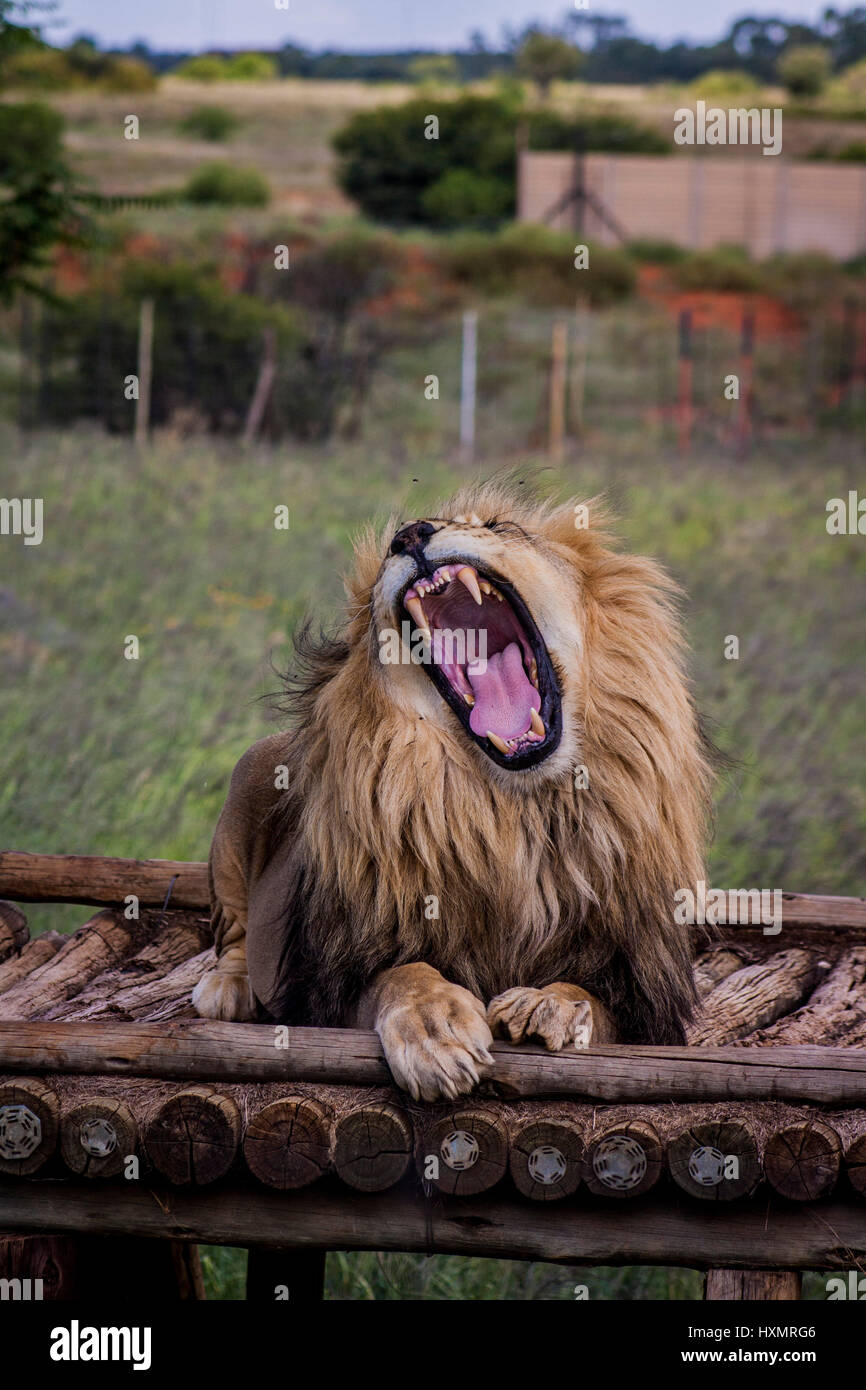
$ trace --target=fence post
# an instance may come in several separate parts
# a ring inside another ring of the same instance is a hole
[[[135,444],[142,448],[147,442],[150,418],[154,316],[154,301],[148,297],[141,301],[139,327],[138,362],[139,393],[136,404],[135,427]]]
[[[569,401],[569,422],[572,433],[580,438],[584,433],[584,410],[590,314],[588,304],[581,296],[577,298],[575,314],[575,343],[570,380]]]
[[[276,374],[276,331],[274,327],[269,326],[264,329],[263,336],[264,346],[263,355],[255,388],[248,412],[242,438],[243,446],[251,445],[260,428]]]
[[[754,364],[755,317],[753,312],[746,310],[742,319],[739,376],[739,407],[737,415],[737,433],[736,454],[738,459],[744,459],[748,452],[752,429],[751,413]]]
[[[562,462],[564,447],[565,393],[567,346],[567,324],[563,318],[559,317],[553,322],[552,337],[549,412],[549,452],[552,461],[558,463]]]
[[[475,310],[463,313],[461,382],[460,429],[460,447],[462,456],[467,460],[471,460],[474,452],[477,363],[477,330],[478,314]]]

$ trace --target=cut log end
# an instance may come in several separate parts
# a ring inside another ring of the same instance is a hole
[[[760,1179],[761,1170],[756,1137],[751,1127],[745,1121],[727,1120],[692,1124],[674,1138],[668,1147],[668,1160],[671,1176],[683,1191],[703,1201],[729,1201],[751,1194]]]
[[[845,1159],[846,1169],[849,1181],[853,1187],[861,1196],[866,1197],[866,1132],[856,1137],[846,1150]]]
[[[225,1176],[234,1163],[239,1147],[241,1125],[239,1110],[234,1100],[207,1087],[195,1087],[178,1093],[160,1106],[148,1127],[145,1143],[147,1153],[155,1168],[174,1185],[206,1185]]]
[[[566,1121],[538,1119],[529,1121],[515,1128],[512,1134],[509,1161],[510,1174],[520,1194],[536,1201],[555,1201],[573,1193],[581,1181],[584,1145],[579,1127]]]
[[[36,1077],[26,1077],[0,1084],[0,1173],[18,1176],[28,1176],[38,1171],[52,1154],[56,1146],[59,1126],[59,1104],[53,1091]]]
[[[767,1142],[764,1155],[764,1170],[768,1183],[781,1195],[794,1201],[814,1201],[826,1196],[836,1186],[841,1162],[841,1144],[838,1134],[826,1124],[813,1118],[808,1121],[791,1125],[774,1133]]]
[[[288,1190],[304,1187],[317,1180],[328,1168],[330,1117],[324,1106],[312,1099],[288,1096],[264,1106],[254,1114],[247,1127],[243,1143],[244,1158],[251,1173],[260,1181],[273,1188]]]
[[[422,1178],[439,1190],[450,1195],[471,1195],[486,1191],[500,1181],[507,1169],[508,1157],[508,1136],[504,1122],[495,1111],[479,1108],[459,1107],[429,1124],[424,1131],[417,1158],[418,1170]]]
[[[411,1161],[413,1142],[413,1129],[399,1108],[387,1103],[362,1106],[341,1117],[335,1126],[334,1169],[345,1183],[361,1191],[378,1192],[393,1186],[403,1177]]]
[[[663,1148],[658,1134],[653,1125],[638,1119],[611,1125],[604,1129],[588,1144],[584,1167],[585,1184],[594,1194],[610,1198],[630,1199],[641,1196],[652,1189],[659,1179],[663,1165]]]
[[[61,1154],[66,1165],[73,1173],[92,1178],[104,1178],[114,1176],[123,1171],[127,1158],[135,1154],[138,1141],[138,1126],[128,1107],[121,1100],[97,1096],[74,1106],[63,1114],[61,1119],[60,1144]]]

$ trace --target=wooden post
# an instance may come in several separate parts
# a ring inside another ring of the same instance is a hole
[[[317,1180],[328,1168],[330,1129],[330,1115],[321,1104],[309,1098],[289,1096],[260,1108],[249,1121],[243,1141],[244,1158],[252,1174],[260,1181],[272,1187],[285,1190],[303,1187]]]
[[[442,1192],[452,1195],[476,1194],[485,1191],[499,1182],[508,1167],[508,1137],[504,1123],[496,1111],[466,1106],[457,1108],[433,1121],[423,1130],[416,1157],[419,1175]]]
[[[760,1179],[761,1171],[757,1142],[753,1129],[745,1120],[725,1120],[691,1124],[672,1140],[668,1148],[668,1163],[672,1178],[684,1192],[703,1201],[722,1202],[751,1194]]]
[[[413,1130],[405,1115],[394,1105],[382,1102],[363,1105],[340,1117],[335,1125],[334,1138],[334,1169],[343,1181],[360,1191],[378,1192],[395,1185],[405,1174],[410,1164],[413,1146]]]
[[[14,1079],[0,1085],[0,1175],[29,1176],[41,1168],[55,1150],[59,1126],[59,1105],[54,1091],[37,1077]]]
[[[239,1148],[240,1132],[240,1117],[237,1105],[230,1097],[217,1093],[211,1087],[199,1086],[180,1092],[160,1106],[146,1132],[145,1149],[154,1167],[174,1184],[206,1185],[226,1175],[233,1164]]]
[[[736,453],[738,459],[744,459],[747,455],[751,440],[752,426],[751,414],[754,372],[754,353],[755,317],[753,312],[745,310],[742,321],[739,372],[739,396],[737,416],[737,434]]]
[[[642,1196],[656,1186],[663,1167],[663,1148],[658,1134],[654,1126],[638,1118],[604,1127],[588,1145],[583,1169],[587,1188],[597,1195],[613,1198],[630,1199]]]
[[[678,446],[681,454],[685,454],[690,450],[693,413],[692,392],[693,388],[692,335],[692,316],[690,310],[682,310],[679,319],[679,341],[678,354],[679,364],[678,387]]]
[[[248,412],[242,437],[243,446],[248,446],[253,442],[260,428],[272,389],[276,374],[276,351],[277,343],[275,327],[269,326],[263,330],[263,353],[255,389]]]
[[[838,1178],[841,1159],[841,1142],[835,1130],[811,1116],[808,1121],[790,1125],[774,1133],[768,1140],[764,1154],[764,1172],[768,1182],[780,1194],[794,1201],[815,1201],[829,1194],[835,1186]]]
[[[562,460],[564,449],[566,362],[567,356],[567,325],[564,319],[558,318],[553,322],[551,356],[549,410],[549,451],[552,462],[559,464]]]
[[[717,1269],[707,1271],[704,1288],[704,1298],[708,1301],[771,1301],[800,1300],[803,1276],[798,1271]]]
[[[569,395],[569,420],[571,432],[578,438],[582,437],[585,431],[584,413],[589,331],[591,319],[588,303],[581,297],[577,298],[574,324],[575,328],[575,342],[572,365]]]
[[[848,1145],[845,1152],[845,1162],[848,1179],[855,1191],[866,1198],[866,1131],[855,1137]]]
[[[139,392],[136,404],[135,421],[135,442],[138,447],[146,446],[149,431],[151,404],[152,364],[154,319],[154,301],[148,297],[141,301],[139,325],[138,366]]]
[[[475,439],[476,386],[477,372],[477,333],[478,315],[476,311],[468,311],[463,314],[461,381],[460,432],[460,447],[462,456],[465,461],[470,461],[474,455]]]
[[[519,1192],[535,1201],[556,1201],[574,1192],[581,1181],[584,1146],[580,1130],[576,1124],[565,1120],[532,1119],[519,1125],[512,1130],[509,1158],[510,1173]]]

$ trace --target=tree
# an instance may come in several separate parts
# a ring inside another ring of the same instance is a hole
[[[517,70],[527,76],[536,83],[542,97],[546,97],[554,80],[569,80],[577,76],[583,64],[583,55],[579,49],[558,35],[536,28],[528,30],[519,45],[516,55]]]
[[[818,96],[824,88],[831,72],[830,56],[826,48],[820,45],[804,45],[791,47],[784,52],[778,63],[777,71],[783,83],[793,96],[809,98]]]

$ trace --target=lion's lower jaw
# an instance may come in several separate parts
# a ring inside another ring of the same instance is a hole
[[[225,1021],[252,1021],[256,1013],[247,974],[224,973],[217,969],[205,974],[195,988],[192,995],[193,1005],[200,1017]]]

